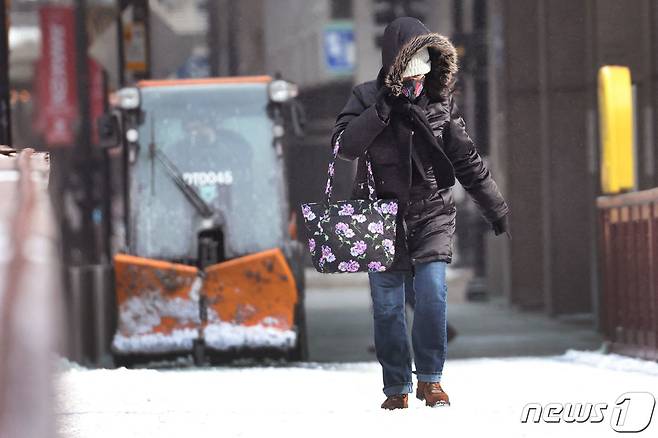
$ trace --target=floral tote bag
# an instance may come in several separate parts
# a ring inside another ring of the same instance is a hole
[[[339,140],[337,140],[333,150],[333,158],[329,165],[328,178],[325,192],[326,198],[324,202],[302,204],[301,208],[308,237],[308,246],[316,271],[323,273],[341,273],[386,271],[393,263],[395,254],[396,218],[398,211],[398,202],[394,199],[377,199],[370,158],[366,154],[367,180],[370,198],[330,202],[333,188],[334,168],[339,146]]]

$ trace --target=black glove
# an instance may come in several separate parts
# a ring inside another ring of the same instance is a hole
[[[508,217],[509,216],[505,215],[492,223],[492,227],[495,234],[497,236],[505,232],[510,240],[511,236],[508,230]]]
[[[411,108],[411,103],[405,96],[393,96],[387,87],[382,87],[377,93],[375,105],[376,111],[379,117],[384,123],[388,123],[391,113],[394,112],[400,114],[408,114]]]
[[[396,113],[400,115],[409,115],[412,110],[412,103],[409,99],[404,96],[391,96],[388,101],[392,108],[392,112]]]
[[[382,87],[378,92],[376,97],[375,108],[377,113],[379,117],[384,123],[388,123],[392,109],[390,102],[390,95],[389,91],[387,87]]]

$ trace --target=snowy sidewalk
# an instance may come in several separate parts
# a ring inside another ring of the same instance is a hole
[[[619,356],[571,350],[562,356],[448,360],[444,370],[443,386],[450,395],[453,406],[433,409],[410,397],[410,409],[388,412],[378,408],[382,400],[380,366],[376,363],[330,364],[304,364],[287,367],[265,367],[190,369],[166,371],[146,370],[89,370],[74,368],[63,371],[57,382],[58,405],[57,416],[63,438],[249,437],[302,437],[413,436],[419,434],[436,437],[593,437],[620,436],[609,427],[616,398],[624,392],[647,391],[658,397],[658,364]],[[523,406],[533,401],[544,406],[549,403],[608,403],[604,421],[597,423],[520,423]],[[658,413],[654,412],[652,423],[638,437],[658,437]]]

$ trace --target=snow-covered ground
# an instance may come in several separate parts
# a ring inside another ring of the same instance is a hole
[[[211,437],[355,437],[359,436],[502,437],[595,437],[620,436],[609,426],[616,400],[623,392],[649,392],[658,399],[658,363],[637,360],[615,355],[570,350],[561,356],[448,360],[444,369],[443,386],[450,396],[453,406],[431,409],[412,396],[408,410],[384,411],[378,407],[382,401],[380,366],[376,363],[320,364],[300,364],[289,366],[227,367],[203,369],[162,370],[88,370],[73,366],[63,371],[57,381],[58,406],[57,415],[62,437],[100,438]],[[601,423],[520,423],[523,407],[532,402],[545,406],[549,403],[608,403]],[[658,437],[658,409],[654,409],[652,422],[644,431],[630,436]],[[628,418],[634,407],[631,400]]]

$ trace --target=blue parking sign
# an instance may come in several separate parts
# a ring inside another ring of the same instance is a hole
[[[339,74],[350,74],[353,72],[355,63],[355,48],[353,26],[351,22],[340,21],[328,24],[325,28],[323,41],[325,62],[326,67],[329,72]]]

